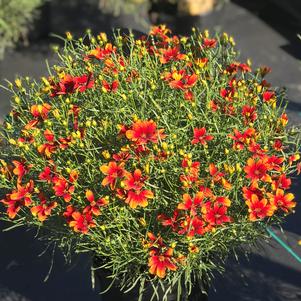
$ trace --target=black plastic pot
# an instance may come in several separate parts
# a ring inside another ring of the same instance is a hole
[[[105,291],[109,286],[110,288],[108,291],[101,295],[100,300],[105,301],[111,301],[115,300],[122,301],[137,301],[139,297],[139,286],[133,288],[130,292],[126,293],[121,292],[118,284],[118,280],[115,280],[112,286],[110,287],[112,283],[112,278],[106,278],[110,275],[106,270],[100,269],[95,269],[95,278],[97,285],[101,291]],[[208,301],[208,297],[207,294],[203,293],[200,285],[196,284],[188,298],[185,294],[182,294],[180,300],[183,301]],[[152,287],[150,283],[145,283],[145,289],[143,295],[143,301],[150,301],[154,292]],[[177,301],[177,286],[172,291],[172,292],[168,294],[168,301]],[[162,289],[158,292],[159,296],[159,301],[163,300],[165,293]],[[208,290],[207,285],[202,284],[203,289]]]

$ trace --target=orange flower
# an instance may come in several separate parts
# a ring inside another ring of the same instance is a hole
[[[45,155],[48,158],[50,158],[53,153],[55,153],[57,146],[56,142],[54,140],[54,133],[47,129],[44,132],[44,136],[47,141],[48,142],[39,146],[38,147],[38,152]]]
[[[296,205],[296,202],[293,202],[294,198],[294,196],[292,193],[284,194],[284,190],[280,189],[277,189],[275,195],[270,193],[267,194],[269,198],[271,205],[287,213],[288,212],[292,210]]]
[[[169,86],[174,89],[179,90],[185,90],[191,88],[196,84],[198,77],[195,73],[191,74],[192,75],[187,74],[185,70],[182,69],[178,71],[176,70],[169,72],[164,75],[164,79],[169,82]]]
[[[268,167],[268,163],[260,159],[256,161],[250,157],[247,161],[247,165],[244,169],[247,175],[246,174],[246,178],[250,179],[253,181],[259,180],[268,181],[271,179],[269,175],[267,175]]]
[[[220,225],[224,223],[231,222],[232,219],[227,215],[227,206],[220,205],[222,204],[220,203],[214,203],[213,206],[210,203],[206,203],[209,205],[203,207],[202,210],[203,208],[202,212],[204,213],[204,218],[206,222],[213,226],[218,225]]]
[[[160,62],[163,64],[165,64],[171,61],[175,61],[182,60],[186,58],[186,55],[180,53],[179,48],[178,46],[172,47],[174,48],[169,47],[166,49],[160,49],[160,51],[162,55],[160,58]]]
[[[111,44],[112,43],[107,43],[104,48],[96,47],[98,48],[92,49],[92,50],[88,52],[87,56],[85,56],[84,60],[90,60],[88,59],[94,58],[99,60],[103,60],[108,57],[113,53],[116,52],[116,47]]]
[[[134,142],[139,145],[144,145],[150,142],[154,143],[158,143],[158,139],[164,139],[165,135],[163,134],[164,130],[164,129],[157,130],[157,126],[155,122],[153,120],[143,121],[139,120],[132,125],[131,129],[126,131],[126,137],[130,140]]]
[[[13,190],[11,194],[7,194],[5,199],[1,200],[0,202],[7,206],[7,211],[6,211],[9,217],[9,218],[14,219],[17,214],[22,207],[22,206],[29,207],[32,202],[31,195],[32,192],[34,187],[34,183],[31,179],[26,185],[22,186],[19,184],[17,184],[17,190]]]
[[[22,179],[22,178],[28,171],[27,167],[24,165],[25,164],[16,160],[13,160],[12,163],[14,164],[15,168],[14,167],[13,172],[18,178],[18,182],[20,183]]]
[[[134,209],[138,206],[145,207],[148,205],[148,199],[152,199],[154,196],[152,191],[148,190],[142,190],[140,191],[129,191],[126,198],[125,202],[130,205],[130,207]]]
[[[217,40],[213,38],[212,39],[208,38],[204,38],[203,40],[203,44],[202,46],[206,48],[212,48],[216,47],[217,43]]]
[[[33,216],[37,216],[39,220],[40,221],[42,222],[46,220],[48,216],[52,215],[51,214],[52,209],[56,208],[57,206],[57,202],[52,202],[48,204],[47,205],[47,201],[44,195],[42,194],[39,195],[40,200],[40,204],[31,208],[31,214],[32,212]]]
[[[128,172],[125,176],[125,180],[123,181],[125,190],[141,190],[144,184],[144,182],[146,178],[144,177],[142,177],[142,173],[140,169],[136,169],[133,174],[129,173]]]
[[[197,210],[198,206],[200,208],[202,204],[204,199],[204,195],[203,192],[197,192],[194,198],[192,199],[189,194],[184,194],[183,197],[183,202],[179,204],[177,208],[180,210],[190,210],[190,212],[192,215],[196,215],[197,214]]]
[[[55,176],[57,177],[53,177],[52,181],[54,185],[53,188],[54,191],[56,196],[61,197],[63,198],[65,202],[70,202],[72,197],[72,195],[75,189],[74,185],[69,185],[68,181],[62,177],[59,177]]]
[[[276,207],[268,203],[267,199],[264,198],[260,200],[256,194],[252,194],[251,198],[247,200],[246,199],[246,203],[249,208],[249,218],[251,221],[255,221],[258,219],[263,219],[263,218],[272,216],[276,208]]]
[[[150,274],[158,276],[160,278],[164,278],[166,275],[166,271],[168,270],[175,271],[177,270],[177,266],[172,262],[173,249],[169,248],[167,251],[162,254],[154,255],[149,258],[148,266],[150,267],[149,272]]]
[[[85,194],[87,199],[90,203],[90,205],[84,208],[83,213],[91,213],[95,215],[96,216],[100,215],[100,207],[104,206],[108,204],[108,200],[104,198],[101,198],[96,201],[93,193],[91,190],[87,190]]]
[[[40,118],[44,120],[47,119],[49,112],[51,108],[51,105],[47,103],[42,103],[44,104],[40,104],[32,105],[30,109],[31,114],[36,118]]]
[[[117,181],[125,176],[126,172],[124,168],[124,162],[123,162],[118,165],[116,162],[112,161],[107,165],[103,165],[100,167],[100,171],[106,176],[103,180],[101,184],[104,186],[110,185],[110,188],[114,191]]]
[[[91,214],[85,213],[87,214],[83,214],[78,211],[74,211],[71,216],[71,221],[69,222],[69,226],[72,227],[75,232],[80,232],[84,234],[87,234],[90,228],[94,227],[96,226],[95,222],[92,218]]]

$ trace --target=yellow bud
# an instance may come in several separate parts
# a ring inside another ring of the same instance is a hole
[[[86,124],[86,127],[90,127],[91,125],[91,121],[89,120],[87,120],[85,124]]]
[[[18,88],[21,88],[22,87],[22,83],[21,79],[17,79],[16,78],[15,83]]]
[[[73,39],[73,38],[72,34],[68,31],[67,33],[66,31],[66,37],[68,41],[69,39],[69,41]]]
[[[188,119],[191,120],[193,119],[193,116],[190,112],[187,116]]]
[[[108,150],[104,150],[102,153],[102,154],[105,159],[109,159],[111,156]]]
[[[162,143],[162,148],[165,150],[169,149],[168,148],[168,144],[165,142]]]
[[[124,94],[121,95],[121,96],[124,101],[128,100],[127,99],[127,96]]]
[[[71,170],[68,166],[66,169],[67,174],[68,173],[72,172],[71,171]]]
[[[233,46],[237,45],[236,44],[233,37],[231,36],[229,39],[230,44]]]
[[[146,163],[145,167],[144,165],[144,170],[146,173],[147,174],[151,173],[150,172],[150,167],[149,163]]]
[[[225,149],[225,151],[224,151],[226,155],[229,154],[229,149]]]
[[[94,120],[93,119],[92,124],[94,127],[97,125],[97,122]]]
[[[143,218],[139,218],[139,220],[140,224],[144,227],[147,225],[146,220]]]
[[[11,137],[8,141],[10,142],[8,143],[15,145],[16,143],[17,142],[13,139]]]
[[[106,226],[105,225],[101,225],[100,228],[103,232],[104,231],[106,230]]]
[[[21,101],[20,97],[16,96],[15,95],[15,99],[14,99],[16,104],[20,104]]]

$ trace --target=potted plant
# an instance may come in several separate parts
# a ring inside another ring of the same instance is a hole
[[[122,37],[117,31],[114,41],[109,42],[104,32],[94,37],[90,32],[83,38],[76,40],[68,33],[64,48],[58,52],[59,63],[51,68],[49,77],[37,82],[26,78],[18,79],[8,86],[13,95],[12,110],[1,128],[1,171],[2,204],[6,210],[1,217],[15,224],[40,228],[39,232],[69,255],[75,252],[89,252],[94,259],[93,271],[112,287],[117,286],[130,300],[203,300],[214,271],[221,271],[227,255],[243,245],[255,243],[259,238],[267,237],[265,227],[281,222],[295,207],[294,195],[286,191],[290,188],[292,174],[300,171],[299,132],[294,128],[287,128],[286,102],[282,91],[272,87],[264,78],[267,68],[252,71],[250,64],[238,62],[233,39],[226,34],[212,37],[209,33],[193,30],[190,36],[177,37],[164,25],[151,28],[149,35],[136,39],[131,35]]]

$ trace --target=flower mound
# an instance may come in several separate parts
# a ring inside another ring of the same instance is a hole
[[[40,83],[32,82],[27,78],[17,80],[10,87],[13,94],[12,109],[1,130],[2,142],[6,149],[2,150],[0,165],[3,213],[2,218],[20,224],[36,227],[47,227],[49,241],[55,241],[65,250],[80,252],[91,251],[115,277],[119,277],[127,288],[140,281],[141,285],[146,281],[156,286],[162,282],[171,287],[184,276],[188,291],[195,281],[204,281],[233,248],[245,243],[251,243],[264,236],[266,226],[278,223],[297,206],[293,194],[289,192],[292,174],[300,171],[297,129],[287,127],[288,120],[283,104],[283,92],[273,88],[264,78],[269,69],[265,67],[252,72],[250,63],[238,63],[233,38],[225,34],[215,38],[195,30],[189,37],[173,36],[164,25],[152,29],[149,35],[140,38],[117,36],[111,43],[103,33],[95,37],[88,33],[85,39],[75,40],[69,35],[65,47],[60,54],[60,65],[53,66],[51,76],[42,79]]]

